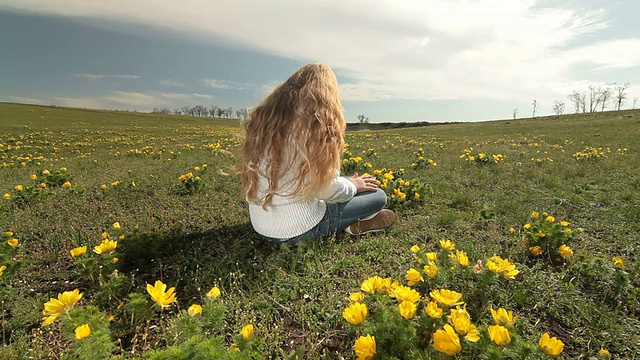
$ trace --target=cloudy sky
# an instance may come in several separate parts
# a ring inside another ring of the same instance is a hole
[[[584,91],[588,86],[630,82],[625,108],[631,108],[640,91],[640,0],[234,0],[0,0],[0,102],[51,104],[92,108],[148,110],[165,107],[172,109],[196,105],[241,108],[256,105],[275,86],[303,64],[316,61],[328,63],[337,73],[347,120],[355,123],[357,114],[365,114],[372,122],[395,121],[472,121],[511,118],[515,108],[519,117],[531,116],[533,99],[540,105],[536,115],[551,114],[554,100],[565,101],[568,113],[573,111],[568,96],[573,90]]]

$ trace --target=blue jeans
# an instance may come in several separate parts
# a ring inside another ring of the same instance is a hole
[[[358,220],[374,214],[382,210],[388,200],[386,194],[382,189],[378,188],[376,192],[364,192],[356,194],[351,200],[343,203],[326,203],[326,211],[323,218],[316,226],[305,233],[295,237],[286,239],[282,239],[266,237],[267,239],[277,243],[296,243],[300,241],[316,238],[326,239],[344,230],[350,225]]]

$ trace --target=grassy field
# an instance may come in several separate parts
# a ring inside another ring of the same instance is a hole
[[[404,179],[431,186],[418,201],[396,202],[397,221],[387,233],[361,237],[339,236],[328,241],[281,247],[264,241],[252,231],[237,175],[232,173],[242,139],[238,121],[8,104],[0,104],[0,196],[0,236],[4,236],[0,265],[7,267],[0,277],[1,359],[48,359],[96,357],[95,353],[111,354],[116,358],[161,357],[161,349],[197,348],[197,343],[232,351],[219,356],[233,358],[237,347],[246,358],[281,358],[297,349],[307,359],[355,358],[354,340],[370,332],[376,335],[379,358],[446,359],[432,345],[433,323],[422,310],[413,321],[399,318],[395,303],[379,294],[368,295],[369,316],[363,324],[354,327],[342,317],[351,293],[358,291],[366,278],[376,275],[406,284],[407,269],[422,269],[411,249],[415,245],[440,254],[440,274],[414,285],[424,298],[434,288],[446,288],[462,293],[472,322],[481,330],[479,342],[463,342],[458,358],[549,358],[536,346],[543,332],[564,342],[563,359],[596,358],[602,348],[618,358],[640,358],[640,204],[640,110],[372,131],[363,130],[346,133],[349,152],[371,164],[371,171],[386,168]],[[535,256],[523,240],[533,212],[547,213],[573,229],[572,257],[550,260],[556,250]],[[519,317],[511,332],[512,344],[504,348],[492,344],[486,329],[492,322],[490,309],[505,308]],[[42,326],[44,304],[62,292],[77,289],[84,294],[73,310],[48,326]],[[148,295],[145,286],[158,280],[176,289],[177,301],[160,312]],[[511,261],[519,272],[514,279],[491,276],[486,262],[495,254]],[[450,260],[439,242],[448,239],[468,255],[471,267]],[[211,320],[203,297],[215,285],[222,291],[216,302],[218,318]],[[99,256],[92,250],[102,242],[105,230],[118,244],[114,252]],[[91,324],[92,335],[82,341],[74,340],[74,328],[84,322]],[[191,304],[203,304],[204,324],[185,314]],[[241,327],[252,323],[256,333],[248,342],[239,335]],[[504,156],[498,163],[477,161],[481,154]],[[68,251],[86,244],[87,254],[73,258]],[[420,155],[438,164],[412,167]],[[190,172],[200,179],[196,183],[178,180]],[[485,264],[480,275],[470,269],[479,259]],[[7,245],[10,239],[18,239],[18,246]]]

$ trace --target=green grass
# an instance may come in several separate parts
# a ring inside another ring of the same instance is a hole
[[[92,304],[115,318],[109,327],[120,358],[133,358],[149,349],[161,349],[172,343],[166,336],[166,320],[200,300],[214,284],[221,288],[223,301],[228,307],[220,335],[229,345],[242,326],[251,322],[263,344],[260,351],[270,359],[305,345],[306,358],[353,358],[354,328],[341,317],[349,297],[368,276],[378,275],[403,281],[406,270],[415,266],[410,246],[437,249],[438,240],[450,239],[469,254],[471,262],[498,254],[516,263],[521,274],[494,293],[476,295],[487,299],[466,301],[509,308],[519,315],[520,334],[536,343],[540,333],[548,332],[565,342],[565,358],[588,358],[604,347],[620,358],[640,357],[640,311],[638,261],[640,246],[640,155],[640,110],[476,123],[465,123],[393,130],[349,132],[345,138],[354,157],[373,147],[380,156],[366,159],[376,168],[406,169],[405,179],[418,178],[435,189],[420,206],[397,210],[397,223],[382,235],[359,237],[339,236],[328,241],[280,247],[264,241],[252,231],[237,175],[227,175],[235,163],[241,141],[238,121],[8,104],[0,104],[0,194],[11,193],[12,199],[0,200],[0,231],[12,231],[22,244],[14,260],[22,260],[22,268],[0,276],[2,343],[0,358],[56,358],[73,353],[74,344],[62,335],[58,321],[46,329],[40,326],[43,304],[59,293],[77,288],[84,292],[80,307]],[[509,227],[520,229],[533,211],[546,211],[585,230],[571,246],[576,255],[565,265],[552,268],[531,259],[524,244],[509,235]],[[118,243],[118,271],[125,280],[110,292],[87,279],[68,252],[79,245],[98,246],[102,232],[118,221],[124,234],[135,234]],[[132,323],[126,300],[128,292],[146,294],[145,285],[159,279],[177,290],[178,304],[142,323]],[[73,186],[18,203],[16,185],[38,186],[29,176],[65,167]],[[199,173],[205,185],[204,191],[190,194],[177,177],[207,163],[207,171]],[[468,147],[477,152],[507,155],[504,163],[480,165],[459,158]],[[612,150],[597,161],[577,161],[571,156],[587,146]],[[417,170],[411,168],[418,147],[438,166]],[[612,256],[625,258],[625,280],[608,271]],[[485,309],[473,309],[472,321],[487,321]],[[474,290],[472,285],[452,282],[450,288]],[[538,158],[552,158],[553,162],[535,163]],[[628,149],[625,155],[615,155],[622,148]]]

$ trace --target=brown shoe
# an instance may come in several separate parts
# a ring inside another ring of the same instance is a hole
[[[386,229],[392,224],[395,218],[395,215],[393,211],[387,209],[383,209],[372,217],[370,219],[357,221],[345,229],[345,232],[352,235],[360,235],[368,233],[384,231]]]

